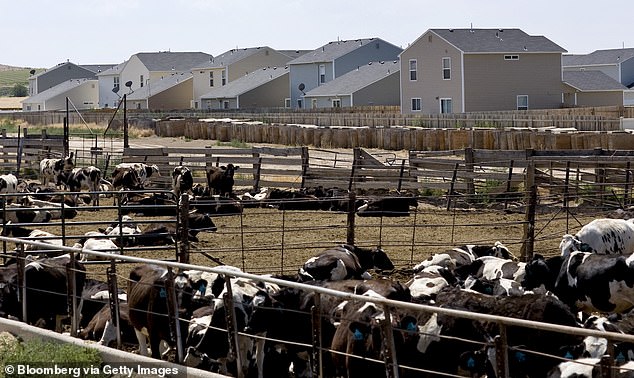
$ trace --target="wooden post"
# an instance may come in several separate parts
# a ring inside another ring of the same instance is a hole
[[[302,172],[301,175],[302,175],[301,182],[301,188],[304,188],[306,180],[309,167],[309,152],[308,147],[304,146],[301,149]]]
[[[446,206],[447,211],[449,211],[451,207],[451,203],[453,198],[455,184],[457,177],[457,171],[459,167],[459,163],[455,163],[452,178],[450,185],[450,187],[447,194],[447,208]]]
[[[71,322],[71,336],[75,337],[77,336],[78,322],[78,318],[79,314],[77,310],[77,305],[78,291],[76,279],[76,264],[75,253],[71,251],[70,256],[70,263],[66,266],[67,276],[67,289],[69,297],[69,302],[68,312]]]
[[[355,180],[355,176],[357,167],[360,163],[360,151],[362,151],[358,148],[354,148],[353,153],[353,160],[351,172],[349,180],[348,190],[351,191]]]
[[[355,241],[355,226],[356,208],[355,203],[356,205],[356,194],[350,190],[349,195],[348,209],[347,218],[347,244],[354,245]]]
[[[467,173],[466,181],[467,191],[467,195],[475,195],[475,188],[473,179],[473,175],[468,174],[473,174],[474,170],[474,152],[472,147],[468,147],[464,149],[465,157],[465,169]]]
[[[109,293],[110,293],[109,302],[111,318],[111,322],[114,326],[117,333],[116,337],[117,345],[117,349],[121,349],[122,345],[121,337],[120,320],[120,312],[118,292],[117,278],[116,271],[116,264],[114,260],[115,259],[111,259],[110,266],[106,271],[108,283]]]
[[[27,292],[25,272],[25,259],[24,244],[20,242],[18,246],[17,257],[17,267],[18,293],[18,300],[22,305],[22,321],[28,324],[27,309],[27,303],[26,292]]]
[[[508,207],[508,203],[510,195],[512,182],[513,169],[514,165],[514,160],[510,160],[509,165],[509,169],[508,173],[506,186],[505,201],[504,208],[507,209]]]
[[[254,153],[252,157],[257,158],[257,163],[254,163],[253,170],[254,177],[254,181],[253,190],[257,192],[259,190],[260,186],[261,173],[262,157],[260,157],[258,153]]]
[[[190,262],[189,247],[189,227],[188,223],[189,209],[189,198],[187,194],[182,194],[179,203],[179,218],[177,221],[179,227],[178,230],[179,239],[177,243],[176,259],[181,263],[187,264]]]
[[[124,149],[129,147],[129,132],[128,128],[127,109],[127,94],[124,94],[123,99],[123,128],[124,136],[123,134],[124,140]]]
[[[399,173],[399,178],[397,188],[397,192],[401,193],[400,192],[402,187],[403,176],[404,174],[405,164],[405,159],[402,159],[402,161]]]
[[[537,197],[537,189],[535,183],[535,166],[533,161],[529,160],[526,170],[526,196],[525,201],[526,205],[525,218],[523,242],[520,252],[521,257],[519,258],[524,262],[529,261],[533,256],[534,246],[535,216]]]
[[[233,293],[230,278],[229,276],[225,276],[226,288],[227,289],[223,297],[228,335],[229,347],[229,357],[233,356],[235,359],[237,368],[236,369],[238,378],[243,378],[245,374],[242,370],[241,357],[239,347],[239,338],[236,320],[235,308],[233,302]]]
[[[164,286],[167,295],[166,298],[168,313],[170,327],[176,341],[177,362],[182,363],[184,359],[183,347],[180,323],[178,303],[174,285],[174,277],[171,266],[167,266],[167,278],[165,281]]]

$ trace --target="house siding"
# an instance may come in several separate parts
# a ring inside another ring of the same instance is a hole
[[[132,56],[121,73],[121,77],[120,81],[121,85],[120,95],[127,94],[131,90],[135,90],[140,88],[140,76],[143,75],[144,79],[144,87],[149,77],[149,71],[137,56]],[[132,84],[131,88],[125,87],[125,83],[130,80]]]
[[[530,53],[528,54],[519,54],[519,60],[504,60],[504,54],[464,54],[464,60],[465,112],[482,111],[513,110],[517,109],[517,95],[528,95],[529,109],[544,109],[560,107],[563,90],[561,68],[561,54],[548,54]]]
[[[88,80],[80,85],[57,95],[40,102],[28,102],[28,99],[23,102],[23,110],[28,111],[45,111],[62,110],[66,109],[66,97],[68,97],[78,110],[89,109],[94,109],[98,108],[99,98],[98,80]],[[41,107],[38,109],[38,105]]]
[[[564,66],[562,71],[581,71],[585,70],[590,71],[599,71],[604,73],[612,78],[617,81],[621,80],[620,79],[619,69],[618,65],[612,64],[604,64],[600,65],[578,66]]]
[[[98,76],[99,90],[99,108],[109,108],[116,107],[119,101],[119,97],[112,90],[114,87],[114,78],[120,74],[114,75],[106,75]],[[127,87],[124,86],[124,82],[120,82],[120,88],[118,93],[122,95]]]
[[[319,65],[324,64],[325,66],[325,83],[333,79],[333,62],[324,62],[322,63],[298,64],[290,66],[290,88],[291,108],[298,108],[298,99],[302,98],[303,94],[302,92],[307,92],[315,88],[319,85]],[[298,87],[302,82],[305,87],[303,91],[300,91]],[[308,104],[303,104],[303,108],[309,108]]]
[[[373,40],[368,42],[364,45],[340,57],[335,60],[335,77],[338,77],[357,68],[370,62],[385,61],[393,61],[398,59],[398,56],[403,50],[386,42],[378,39]]]
[[[72,79],[95,78],[95,73],[72,63],[63,63],[41,74],[29,82],[29,94],[34,95],[42,92],[68,80]]]
[[[289,75],[286,74],[258,87],[239,96],[239,105],[240,109],[251,108],[274,107],[284,107],[284,102],[288,95]]]
[[[170,88],[150,97],[148,101],[150,109],[165,110],[182,109],[186,109],[190,107],[191,99],[193,88],[193,80],[189,79],[182,82]]]
[[[576,105],[574,93],[568,93],[564,95],[565,103],[568,106],[613,106],[616,104],[622,104],[624,99],[623,96],[623,91],[603,91],[599,92],[576,92]]]
[[[352,106],[378,105],[383,106],[396,106],[400,105],[400,97],[399,84],[400,80],[399,73],[397,72],[389,75],[361,89],[353,94],[353,101]]]
[[[632,86],[634,83],[634,58],[632,58],[621,63],[621,83],[626,86]]]

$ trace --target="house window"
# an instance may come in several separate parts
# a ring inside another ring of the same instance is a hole
[[[291,106],[291,99],[289,98],[285,98],[284,103],[284,107],[286,108],[290,108]]]
[[[319,65],[319,82],[320,84],[324,84],[326,81],[325,69],[325,65],[321,64],[323,65]]]
[[[519,55],[504,55],[504,60],[519,60]]]
[[[143,87],[144,85],[144,76],[142,75],[140,75],[140,87]]]
[[[333,99],[332,102],[332,107],[335,108],[340,108],[341,106],[341,100],[339,99]]]
[[[212,70],[209,74],[209,86],[212,87],[214,86],[214,81],[213,72]]]
[[[409,63],[410,81],[416,81],[417,79],[417,60],[413,59],[412,59],[408,61],[410,62]]]
[[[221,74],[221,78],[222,86],[226,85],[226,70],[222,70]]]
[[[229,109],[229,101],[225,101],[227,100],[223,101],[223,109]]]
[[[451,78],[451,58],[447,57],[443,57],[445,58],[442,58],[442,65],[443,79],[446,80],[450,80]]]
[[[297,104],[299,109],[302,109],[303,107],[303,103],[302,99],[297,99]]]
[[[528,110],[528,95],[518,95],[517,98],[517,110]]]
[[[421,98],[412,98],[411,101],[411,110],[414,111],[421,111],[422,107],[421,101],[422,102]]]
[[[119,88],[120,86],[120,78],[118,77],[114,77],[113,80],[113,88]]]
[[[317,107],[317,99],[312,99],[311,102],[311,107],[312,109],[316,109]]]
[[[441,98],[440,101],[440,112],[448,114],[453,112],[452,109],[452,99],[450,98]]]

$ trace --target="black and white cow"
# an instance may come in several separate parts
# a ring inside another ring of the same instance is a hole
[[[413,298],[419,299],[432,299],[445,287],[456,284],[457,280],[451,269],[443,266],[433,265],[434,266],[429,266],[415,273],[414,277],[407,281],[406,285],[409,289]]]
[[[588,252],[577,252],[570,253],[567,257],[559,259],[553,259],[548,270],[544,268],[549,264],[540,263],[540,269],[531,269],[526,271],[527,275],[523,281],[527,288],[543,285],[547,288],[552,286],[552,292],[575,311],[582,311],[586,313],[600,312],[605,313],[618,313],[626,311],[634,307],[634,255],[601,255]],[[554,271],[558,273],[553,283]],[[557,271],[557,263],[560,263],[560,267]]]
[[[89,251],[108,253],[115,255],[121,254],[121,248],[107,235],[97,231],[90,231],[85,233],[84,237],[78,240],[73,247],[83,249],[79,259],[83,262],[88,261],[99,261],[108,260],[105,258],[100,256],[96,256],[86,252]]]
[[[33,254],[35,258],[42,257],[56,257],[67,253],[58,248],[64,245],[61,237],[40,229],[29,229],[24,227],[12,225],[9,221],[2,230],[2,236],[10,236],[27,240],[36,241],[47,245],[43,246],[26,243],[24,245],[24,250],[26,254]]]
[[[99,206],[99,192],[101,188],[102,173],[100,169],[94,166],[87,167],[81,168],[78,167],[74,168],[69,172],[61,173],[61,179],[67,186],[71,192],[79,192],[84,189],[90,192],[91,201],[93,206]]]
[[[196,197],[190,204],[192,208],[201,213],[206,213],[212,215],[232,215],[241,214],[243,211],[243,202],[231,198],[215,195],[213,196],[208,196]]]
[[[41,259],[27,263],[25,267],[26,298],[21,298],[16,264],[11,264],[5,267],[0,267],[0,316],[22,319],[22,301],[26,300],[26,319],[27,323],[52,330],[57,328],[58,318],[68,315],[68,302],[67,295],[69,291],[68,284],[67,268],[73,269],[75,273],[75,287],[80,288],[84,287],[85,273],[83,265],[76,261],[73,266],[69,255],[63,255],[58,257]]]
[[[152,358],[160,359],[161,355],[159,348],[162,340],[174,346],[176,341],[170,331],[170,325],[166,284],[168,277],[168,270],[162,267],[150,265],[142,265],[131,270],[128,285],[128,300],[130,321],[134,328],[139,344],[139,351],[141,355],[147,356],[147,349],[146,336],[149,341]],[[191,311],[189,307],[192,295],[192,288],[190,280],[186,275],[181,273],[173,276],[174,288],[179,313],[174,315],[179,317],[179,323],[183,341],[187,336],[187,321],[190,317]]]
[[[343,244],[329,249],[306,261],[299,271],[299,276],[303,281],[314,280],[332,280],[355,279],[368,279],[372,277],[367,271],[370,269],[391,270],[395,267],[384,250],[378,247],[369,249],[345,244]]]
[[[70,206],[65,204],[62,210],[62,204],[57,202],[47,201],[38,199],[30,195],[24,196],[21,202],[24,207],[28,208],[32,208],[41,209],[50,212],[51,216],[51,220],[60,219],[74,219],[77,215],[77,209],[74,205]]]
[[[41,210],[37,208],[26,207],[21,205],[15,204],[11,204],[6,207],[4,213],[4,220],[8,222],[17,223],[44,223],[49,222],[53,218],[51,212],[47,210]]]
[[[0,176],[0,194],[13,194],[17,193],[18,181],[17,177],[12,174],[4,174]],[[5,200],[6,198],[6,203],[9,203],[15,201],[15,196],[3,196],[2,199]]]
[[[484,256],[478,258],[470,264],[455,269],[454,272],[457,277],[462,281],[466,280],[468,276],[481,277],[491,280],[499,278],[506,278],[521,282],[524,277],[526,263],[504,259],[493,256]]]
[[[564,235],[560,244],[560,248],[562,256],[566,256],[573,251],[591,252],[601,254],[627,254],[634,253],[634,219],[625,220],[623,219],[601,218],[592,221],[581,228],[574,236],[569,234]]]
[[[432,265],[440,265],[452,269],[470,264],[480,257],[488,256],[492,256],[504,259],[517,261],[517,259],[510,251],[509,249],[500,242],[496,241],[493,246],[487,245],[465,245],[456,247],[441,253],[434,254],[424,261],[415,266],[413,269],[416,272]]]
[[[172,190],[177,200],[182,193],[187,193],[191,191],[193,187],[193,178],[192,171],[188,167],[184,166],[178,166],[173,169],[172,174]]]
[[[135,213],[136,214],[148,216],[176,216],[180,211],[177,201],[170,195],[163,193],[142,194],[140,193],[124,193],[121,200],[122,209],[121,210],[123,214]]]
[[[415,209],[418,205],[417,197],[407,196],[393,196],[391,197],[369,198],[363,201],[365,202],[356,210],[358,216],[381,216],[388,217],[409,216],[411,207]]]
[[[169,245],[175,244],[178,238],[176,225],[173,223],[156,223],[149,226],[142,231],[135,239],[135,244],[146,246]],[[212,219],[207,214],[189,213],[187,221],[187,234],[189,242],[195,242],[199,241],[197,235],[201,232],[214,232],[218,230]]]
[[[225,197],[231,196],[233,192],[234,176],[235,171],[240,168],[230,163],[225,166],[217,167],[211,167],[206,171],[207,179],[207,183],[211,193]]]
[[[146,181],[153,176],[160,176],[158,165],[150,165],[143,163],[119,163],[112,172],[112,184],[115,189],[123,188],[135,190],[144,188]]]
[[[60,181],[60,174],[64,172],[70,172],[74,167],[74,153],[70,152],[69,156],[60,159],[48,158],[40,161],[40,183],[46,188],[52,181],[56,186],[64,183]]]

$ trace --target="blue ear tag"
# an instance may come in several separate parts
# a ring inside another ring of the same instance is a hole
[[[467,368],[471,369],[475,368],[475,361],[473,357],[470,357],[467,361]]]
[[[199,288],[198,291],[202,294],[200,295],[204,295],[204,294],[206,290],[207,285],[206,284],[202,284]]]
[[[409,322],[406,327],[406,330],[409,332],[416,332],[417,330],[417,326],[413,322]]]
[[[620,364],[625,362],[625,357],[622,352],[618,352],[620,353],[615,357],[615,361],[619,363]]]
[[[563,357],[568,359],[572,359],[574,358],[570,352],[567,352],[565,356]]]
[[[362,332],[357,329],[355,329],[354,333],[353,331],[353,336],[354,340],[361,341],[359,340],[364,340],[364,336]]]
[[[166,292],[165,288],[161,288],[159,295],[162,298],[166,298]]]
[[[517,351],[516,353],[515,351],[515,360],[518,362],[525,362],[526,360],[526,354],[522,352]]]

